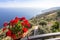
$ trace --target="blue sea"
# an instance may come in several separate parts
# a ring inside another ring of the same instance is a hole
[[[17,16],[19,17],[23,17],[23,16],[27,18],[28,19],[29,19],[36,15],[40,13],[42,9],[36,8],[0,8],[0,28],[3,27],[3,23],[5,22],[9,22],[9,20],[10,20]]]

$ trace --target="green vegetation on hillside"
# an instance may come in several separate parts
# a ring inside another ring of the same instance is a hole
[[[54,11],[54,10],[51,12],[52,11],[48,12],[44,13],[46,14],[38,15],[30,20],[30,21],[32,24],[33,25],[39,25],[38,32],[40,34],[47,33],[60,32],[60,10]]]

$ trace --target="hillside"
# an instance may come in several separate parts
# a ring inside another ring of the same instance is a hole
[[[34,25],[39,25],[38,30],[38,34],[50,33],[55,32],[59,32],[60,30],[60,9],[53,9],[55,10],[50,10],[46,12],[39,14],[41,15],[36,15],[36,16],[30,19],[31,24]]]

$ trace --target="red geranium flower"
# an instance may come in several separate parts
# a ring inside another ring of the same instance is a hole
[[[12,34],[11,30],[8,30],[8,32],[6,32],[6,35],[11,37],[11,32]]]
[[[21,20],[21,18],[18,19]]]
[[[17,37],[15,36],[17,35],[13,34],[12,33],[11,38],[15,39]]]
[[[9,24],[7,22],[4,22],[3,26],[5,27]]]
[[[12,26],[18,23],[19,20],[17,19],[13,20],[11,20],[10,22],[10,26],[11,24]]]
[[[27,28],[23,28],[23,32],[27,32],[29,30]]]
[[[22,24],[20,25],[25,26],[25,23],[23,22],[20,23]]]
[[[15,17],[15,19],[20,19],[17,17]]]
[[[20,18],[16,17],[15,16],[15,20],[20,20]]]
[[[17,19],[16,18],[13,22],[13,24],[17,24],[19,20]]]
[[[23,22],[24,22],[26,26],[28,24],[28,20],[25,19]]]
[[[27,24],[28,28],[30,28],[30,23]]]
[[[14,25],[13,21],[15,20],[11,20],[10,23],[10,25],[14,26],[12,25]]]
[[[27,18],[23,17],[22,16],[21,20],[25,20]]]

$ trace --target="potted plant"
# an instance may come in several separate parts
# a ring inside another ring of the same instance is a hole
[[[4,25],[3,29],[3,33],[5,30],[9,30],[6,32],[6,36],[8,36],[12,38],[14,40],[15,40],[25,37],[27,35],[27,31],[31,28],[31,26],[27,19],[24,17],[21,18],[15,17],[16,18],[12,20],[11,19],[9,23],[6,22],[2,25]]]

